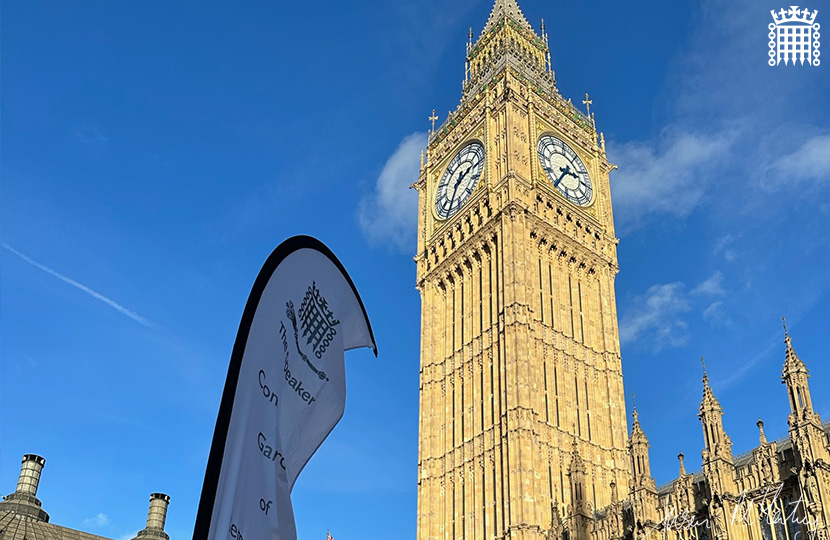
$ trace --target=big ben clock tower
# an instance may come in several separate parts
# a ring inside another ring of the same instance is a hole
[[[497,0],[478,40],[468,44],[466,76],[460,105],[431,136],[416,186],[419,193],[417,276],[422,305],[418,527],[418,540],[507,539],[588,538],[590,513],[611,503],[629,484],[626,419],[614,287],[618,269],[609,182],[610,165],[592,119],[559,94],[550,64],[547,36],[535,32],[514,0]]]

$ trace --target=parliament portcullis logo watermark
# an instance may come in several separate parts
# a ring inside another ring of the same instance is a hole
[[[769,66],[779,66],[782,62],[786,65],[805,65],[820,66],[819,24],[815,22],[818,10],[801,9],[797,6],[790,6],[789,9],[782,9],[770,12],[774,22],[769,24]]]

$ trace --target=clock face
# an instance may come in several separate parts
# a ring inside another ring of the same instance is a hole
[[[455,214],[471,195],[481,175],[484,165],[484,147],[479,142],[471,142],[462,148],[450,162],[438,185],[436,196],[436,213],[440,219],[446,219]]]
[[[554,186],[558,190],[570,201],[580,206],[587,206],[591,201],[593,191],[591,181],[585,166],[577,154],[563,141],[550,135],[545,135],[540,138],[538,145],[538,152],[541,164],[547,176]]]

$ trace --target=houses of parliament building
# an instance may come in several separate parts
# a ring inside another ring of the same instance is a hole
[[[782,380],[790,401],[789,435],[784,441],[768,442],[759,420],[760,445],[749,453],[736,457],[722,422],[723,411],[704,372],[699,416],[704,433],[701,471],[687,472],[680,454],[678,478],[658,490],[649,470],[649,443],[634,410],[630,433],[627,426],[614,283],[618,268],[609,173],[616,167],[607,161],[604,136],[597,132],[594,117],[579,110],[557,90],[544,23],[537,34],[514,0],[497,0],[477,41],[469,34],[463,92],[459,105],[430,136],[415,187],[419,193],[417,283],[422,302],[417,533],[418,540],[560,539],[587,540],[643,539],[650,536],[678,540],[786,540],[827,539],[830,507],[830,459],[826,426],[812,406],[807,368],[796,353],[785,327]]]

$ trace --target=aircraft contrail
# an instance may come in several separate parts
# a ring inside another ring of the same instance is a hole
[[[32,259],[6,243],[2,243],[1,246],[31,265],[85,292],[94,298],[105,303],[119,312],[128,317],[145,326],[151,326],[151,324],[147,319],[123,306],[109,298],[70,278]]]

